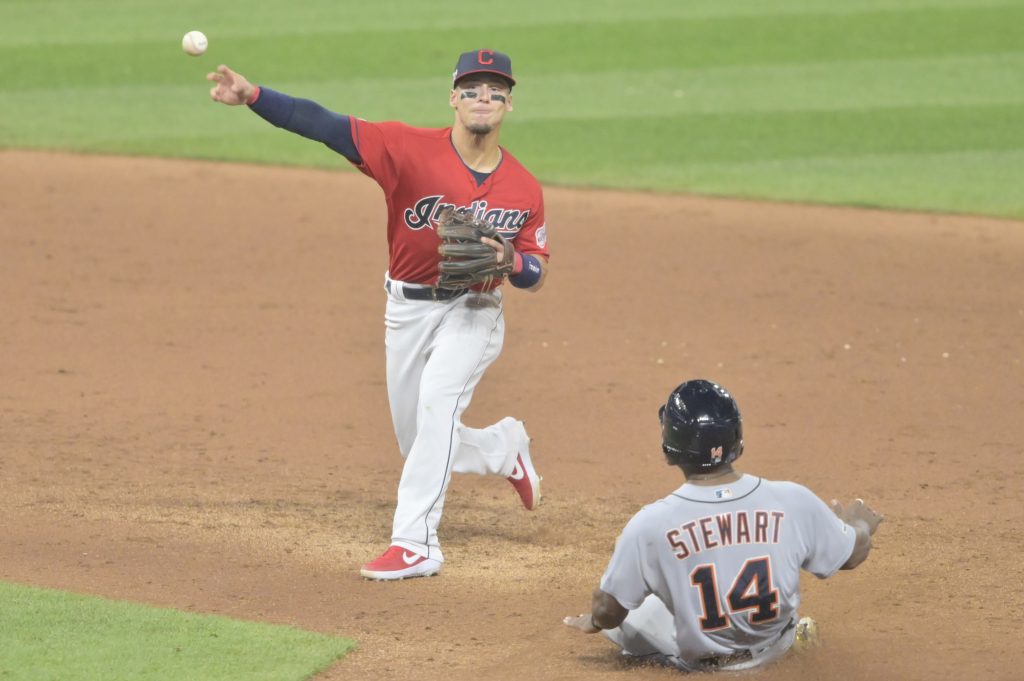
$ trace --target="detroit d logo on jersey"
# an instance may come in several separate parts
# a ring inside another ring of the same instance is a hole
[[[487,222],[506,235],[518,233],[526,223],[530,215],[530,210],[521,211],[515,209],[489,208],[487,200],[473,201],[469,206],[462,206],[443,202],[443,195],[435,195],[420,198],[413,207],[404,211],[404,222],[412,231],[426,228],[435,229],[440,214],[447,208],[470,212],[476,218]]]

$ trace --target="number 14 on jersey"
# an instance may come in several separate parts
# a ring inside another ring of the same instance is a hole
[[[700,620],[702,631],[712,631],[726,628],[731,625],[730,617],[734,617],[744,612],[749,612],[748,618],[751,624],[765,623],[778,617],[779,592],[772,584],[770,559],[766,556],[750,559],[744,564],[736,576],[724,600],[720,599],[715,564],[701,564],[690,573],[691,585],[699,590],[703,613]]]

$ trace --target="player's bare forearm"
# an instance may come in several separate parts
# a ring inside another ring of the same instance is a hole
[[[840,569],[847,570],[854,569],[865,561],[872,548],[872,543],[871,534],[866,524],[861,521],[854,521],[849,523],[854,529],[856,533],[856,538],[854,546],[849,559]]]
[[[614,597],[597,587],[592,594],[592,616],[595,623],[602,629],[612,629],[618,627],[625,619],[629,611],[618,602]]]
[[[593,634],[605,629],[613,629],[618,627],[625,619],[629,611],[625,608],[612,596],[598,588],[593,591],[592,602],[592,609],[590,613],[585,613],[575,616],[568,616],[563,619],[563,623],[584,633]]]

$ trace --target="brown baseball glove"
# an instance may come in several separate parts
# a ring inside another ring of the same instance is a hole
[[[477,284],[489,285],[511,273],[514,265],[514,249],[511,243],[500,234],[492,224],[476,218],[469,211],[448,209],[441,213],[436,231],[442,242],[438,249],[442,259],[439,265],[438,287],[453,289],[468,288]],[[496,249],[484,242],[483,238],[490,238],[503,246],[502,260],[498,262]]]

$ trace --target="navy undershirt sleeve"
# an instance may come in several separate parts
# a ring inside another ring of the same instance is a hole
[[[362,161],[354,143],[351,120],[348,116],[335,113],[308,99],[295,98],[280,92],[261,86],[258,100],[250,106],[253,111],[271,124],[324,144],[356,165],[360,165]]]

